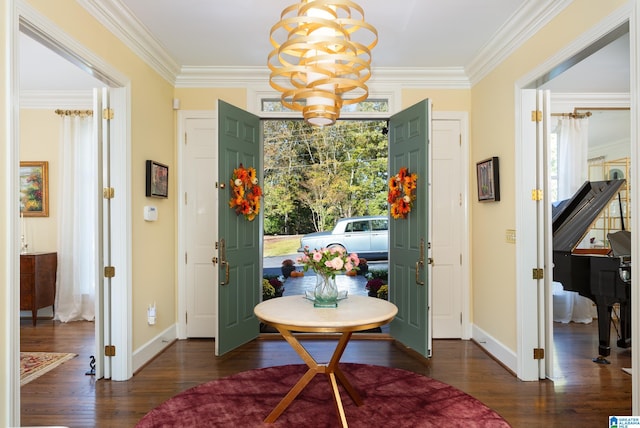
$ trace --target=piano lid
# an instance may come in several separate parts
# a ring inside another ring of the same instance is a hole
[[[563,201],[552,208],[552,218],[553,250],[571,252],[583,239],[601,212],[617,194],[626,180],[616,180],[585,182],[571,198]]]

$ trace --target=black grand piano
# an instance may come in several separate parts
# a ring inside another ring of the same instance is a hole
[[[619,323],[617,329],[618,335],[617,346],[627,348],[631,346],[630,254],[616,254],[609,248],[594,249],[590,248],[577,248],[589,231],[603,209],[619,195],[619,191],[626,180],[610,180],[608,181],[585,182],[572,198],[563,201],[553,207],[552,218],[553,242],[553,280],[562,283],[564,290],[575,291],[595,302],[597,308],[599,340],[598,355],[594,362],[607,363],[606,357],[610,355],[610,336],[613,304],[619,303]],[[609,239],[621,238],[630,242],[630,233],[624,230],[624,223],[622,222],[623,231],[608,235]]]

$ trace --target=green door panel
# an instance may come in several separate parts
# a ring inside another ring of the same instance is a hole
[[[219,263],[218,306],[218,334],[216,338],[216,355],[221,355],[257,337],[259,333],[259,323],[252,310],[261,297],[262,223],[262,215],[249,222],[243,215],[237,215],[234,209],[229,207],[232,191],[230,183],[234,170],[242,164],[245,168],[254,167],[262,184],[262,147],[260,121],[258,117],[222,101],[218,101],[218,109],[219,133],[218,137],[219,199],[218,203]]]
[[[429,149],[431,105],[429,100],[425,100],[393,116],[390,121],[389,130],[389,176],[395,175],[403,167],[407,167],[410,173],[417,173],[416,197],[411,210],[406,219],[394,219],[390,214],[389,235],[389,300],[398,306],[398,313],[390,327],[390,334],[398,341],[427,357],[431,356],[431,341],[429,312],[429,280],[427,273],[427,255],[429,239],[430,210],[428,182],[430,163]]]

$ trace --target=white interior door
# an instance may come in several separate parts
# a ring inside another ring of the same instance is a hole
[[[430,238],[432,245],[433,262],[432,267],[432,299],[433,338],[462,338],[462,314],[463,310],[462,287],[462,237],[464,217],[462,171],[461,124],[459,120],[434,120],[432,122],[432,184],[431,189],[433,201],[433,231]]]
[[[182,169],[185,182],[184,203],[185,246],[186,312],[185,320],[187,337],[214,337],[217,330],[218,315],[217,310],[217,267],[212,260],[217,254],[216,244],[217,230],[216,197],[215,183],[218,175],[217,168],[217,120],[213,115],[209,118],[197,117],[187,117],[184,122],[185,134]]]

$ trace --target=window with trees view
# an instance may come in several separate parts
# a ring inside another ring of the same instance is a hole
[[[264,120],[264,234],[269,235],[276,234],[291,235],[331,229],[338,218],[366,215],[385,215],[387,211],[387,157],[388,153],[387,120],[340,120],[333,126],[321,128],[309,126],[303,120]],[[364,106],[375,111],[386,103]]]

